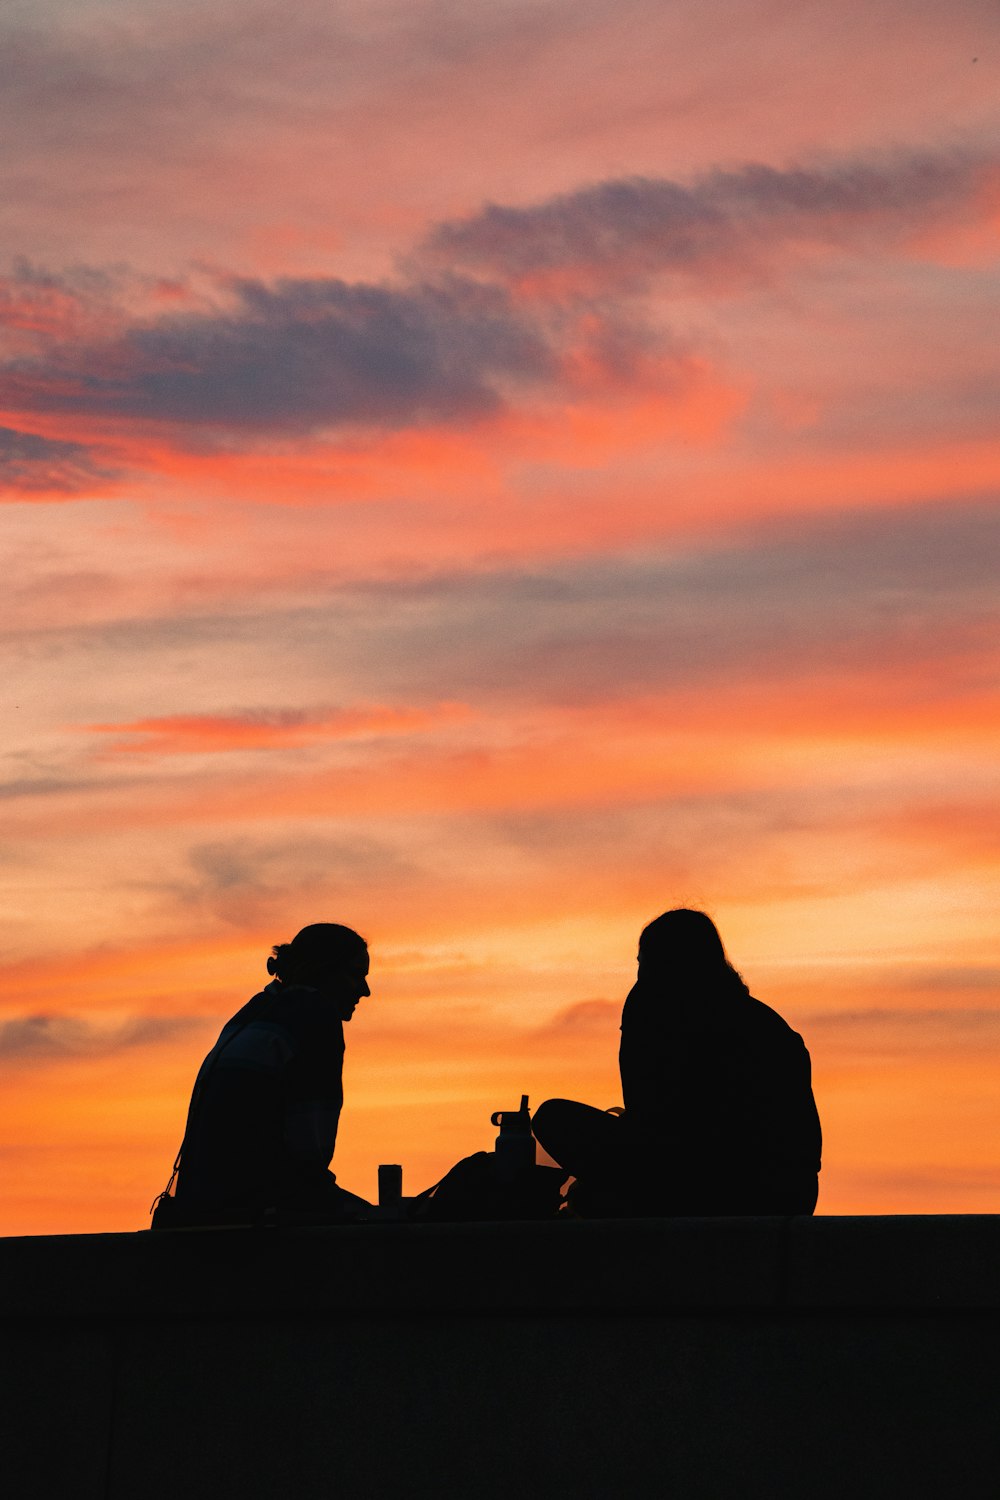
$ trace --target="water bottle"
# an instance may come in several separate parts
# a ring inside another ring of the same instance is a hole
[[[492,1124],[499,1127],[495,1145],[495,1156],[497,1175],[500,1181],[507,1182],[513,1181],[525,1174],[535,1165],[535,1141],[532,1134],[527,1095],[522,1095],[520,1108],[516,1111],[496,1111],[491,1117]]]

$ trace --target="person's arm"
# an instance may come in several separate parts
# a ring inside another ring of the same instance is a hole
[[[283,1141],[287,1156],[306,1177],[314,1178],[326,1175],[334,1153],[343,1098],[342,1076],[344,1048],[342,1023],[326,999],[317,995],[304,998],[297,1008],[295,1055],[288,1068],[286,1081]]]
[[[659,1132],[667,1128],[667,1116],[676,1105],[678,1090],[670,1072],[676,1063],[676,1050],[670,1047],[661,1018],[650,1014],[647,1002],[642,1003],[630,996],[623,1012],[619,1061],[625,1117],[635,1126]]]

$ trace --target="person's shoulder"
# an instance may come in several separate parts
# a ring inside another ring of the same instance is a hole
[[[222,1035],[224,1036],[233,1029],[241,1029],[247,1025],[265,1017],[269,1009],[271,986],[267,986],[264,990],[251,997],[225,1024]]]
[[[752,995],[748,995],[746,1000],[747,1016],[755,1030],[774,1038],[782,1040],[790,1046],[804,1047],[803,1039],[777,1011]]]

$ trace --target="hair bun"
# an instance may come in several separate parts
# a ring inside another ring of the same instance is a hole
[[[269,975],[275,975],[277,972],[277,962],[275,956],[270,956],[267,958],[266,965],[267,971]]]

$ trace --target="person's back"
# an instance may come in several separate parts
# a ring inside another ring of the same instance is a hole
[[[177,1186],[177,1202],[195,1212],[202,1209],[225,1218],[257,1218],[269,1208],[312,1203],[327,1192],[327,1164],[333,1156],[342,1101],[343,1025],[317,989],[271,985],[248,1002],[226,1026],[202,1065],[195,1083]]]
[[[821,1144],[820,1125],[812,1093],[810,1059],[801,1037],[774,1011],[751,996],[736,975],[711,985],[688,984],[682,992],[651,977],[641,978],[630,993],[623,1012],[620,1063],[625,1116],[663,1166],[667,1194],[677,1213],[809,1213],[815,1208]]]
[[[820,1124],[812,1092],[809,1056],[800,1036],[775,1012],[751,996],[740,975],[730,965],[715,926],[705,913],[677,908],[647,925],[640,937],[638,978],[625,1003],[619,1056],[625,1110],[619,1119],[570,1100],[547,1100],[533,1118],[536,1137],[551,1156],[575,1176],[574,1207],[585,1214],[653,1214],[700,1215],[812,1213],[816,1204],[821,1146]]]

